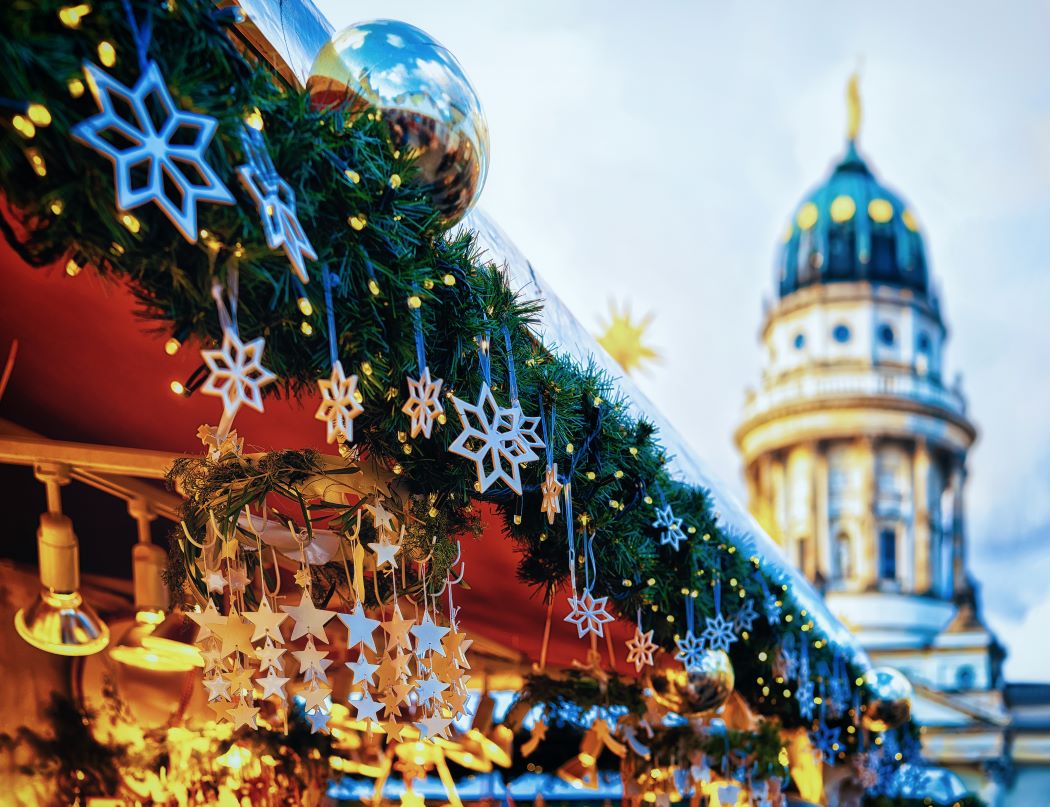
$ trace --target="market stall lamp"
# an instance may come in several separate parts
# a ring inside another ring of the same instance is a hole
[[[79,591],[79,553],[78,542],[69,519],[59,512],[48,512],[41,515],[38,540],[41,592],[31,605],[16,612],[14,620],[17,632],[25,641],[43,651],[58,655],[71,656],[91,655],[104,649],[109,644],[109,631],[106,625],[83,599]]]

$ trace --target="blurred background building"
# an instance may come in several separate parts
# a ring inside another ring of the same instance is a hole
[[[767,309],[761,329],[764,367],[759,388],[748,393],[736,441],[742,455],[750,508],[797,566],[824,591],[829,608],[857,635],[876,663],[897,667],[916,687],[915,717],[923,727],[923,751],[932,762],[950,768],[992,805],[1050,804],[1050,686],[1005,684],[1002,674],[1003,648],[982,620],[975,585],[967,573],[965,499],[968,451],[978,436],[958,380],[945,380],[946,325],[914,211],[876,177],[858,149],[860,106],[855,79],[849,83],[849,127],[845,151],[826,178],[798,206],[778,248],[775,303]]]

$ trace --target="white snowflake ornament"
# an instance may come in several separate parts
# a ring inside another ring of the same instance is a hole
[[[573,596],[569,598],[570,612],[565,621],[576,625],[579,637],[583,637],[589,633],[593,633],[600,637],[604,636],[604,624],[613,621],[613,617],[607,611],[607,597],[594,598],[588,589],[580,596]]]
[[[432,379],[428,366],[423,371],[418,380],[408,377],[407,381],[409,396],[401,410],[405,414],[411,418],[410,434],[415,439],[421,432],[426,438],[430,438],[434,422],[444,411],[440,398],[440,393],[443,383],[443,379]]]
[[[657,519],[652,523],[653,527],[661,530],[661,536],[660,541],[661,545],[670,545],[674,550],[678,550],[680,542],[687,539],[681,528],[683,519],[675,517],[670,505],[661,508],[657,508]]]
[[[322,402],[315,415],[316,419],[326,423],[326,440],[330,444],[340,440],[353,441],[353,420],[365,410],[356,398],[358,378],[356,375],[346,376],[340,361],[333,363],[330,378],[317,381],[322,397]]]
[[[628,652],[626,660],[628,664],[634,664],[636,672],[641,672],[643,667],[654,665],[654,653],[659,649],[653,640],[654,630],[643,632],[640,627],[636,627],[635,636],[626,643]]]
[[[532,449],[530,436],[522,434],[523,419],[520,408],[502,408],[497,405],[488,384],[482,383],[476,405],[453,397],[453,403],[464,428],[448,450],[476,463],[480,492],[485,493],[496,481],[504,481],[519,497],[522,492],[520,465],[539,459]]]
[[[227,327],[224,331],[222,347],[218,349],[201,351],[201,355],[210,372],[201,389],[201,393],[222,398],[225,417],[232,419],[243,404],[259,412],[263,412],[261,388],[275,380],[276,375],[261,365],[261,361],[265,346],[265,339],[261,337],[246,343],[242,342],[237,334]]]
[[[116,206],[125,212],[153,201],[172,222],[187,241],[196,242],[198,238],[197,202],[233,204],[236,200],[204,156],[218,125],[213,117],[185,111],[176,107],[157,64],[150,61],[134,86],[129,88],[89,62],[84,64],[85,78],[101,111],[71,128],[72,137],[106,157],[114,164]]]
[[[298,219],[295,194],[291,187],[267,163],[269,159],[264,159],[264,146],[260,143],[247,148],[249,162],[237,169],[240,178],[258,210],[267,244],[271,249],[283,249],[297,277],[304,283],[309,281],[304,259],[317,260],[317,254]],[[248,136],[244,142],[249,143]]]

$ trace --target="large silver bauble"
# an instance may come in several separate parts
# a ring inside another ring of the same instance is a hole
[[[899,727],[910,718],[913,689],[911,684],[903,674],[893,668],[881,667],[868,670],[864,676],[864,690],[865,704],[863,708],[862,722],[865,728],[874,732],[882,732]]]
[[[700,661],[686,669],[676,667],[655,672],[650,676],[649,687],[657,704],[686,718],[696,718],[719,708],[724,705],[734,690],[735,676],[729,656],[724,651],[707,649]]]
[[[420,29],[405,23],[392,20],[378,20],[351,25],[336,34],[317,54],[306,85],[314,104],[320,108],[340,107],[353,117],[367,110],[377,111],[388,126],[396,148],[416,158],[417,178],[429,192],[446,225],[451,226],[469,210],[480,194],[487,172],[489,141],[487,123],[478,98],[460,65],[451,52]]]

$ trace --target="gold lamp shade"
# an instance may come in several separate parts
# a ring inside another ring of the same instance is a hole
[[[14,622],[17,632],[28,643],[44,651],[59,655],[74,656],[89,655],[103,650],[109,643],[109,632],[106,625],[79,594],[79,557],[78,544],[69,519],[62,514],[49,512],[41,515],[38,537],[41,589],[40,595],[32,604],[16,613]]]
[[[165,618],[164,609],[168,601],[168,592],[162,576],[166,558],[162,548],[148,543],[138,543],[133,550],[133,571],[136,614],[135,621],[110,651],[111,658],[120,663],[141,669],[168,672],[185,672],[203,665],[203,659],[192,642],[192,623],[188,623],[183,614],[177,611]]]

